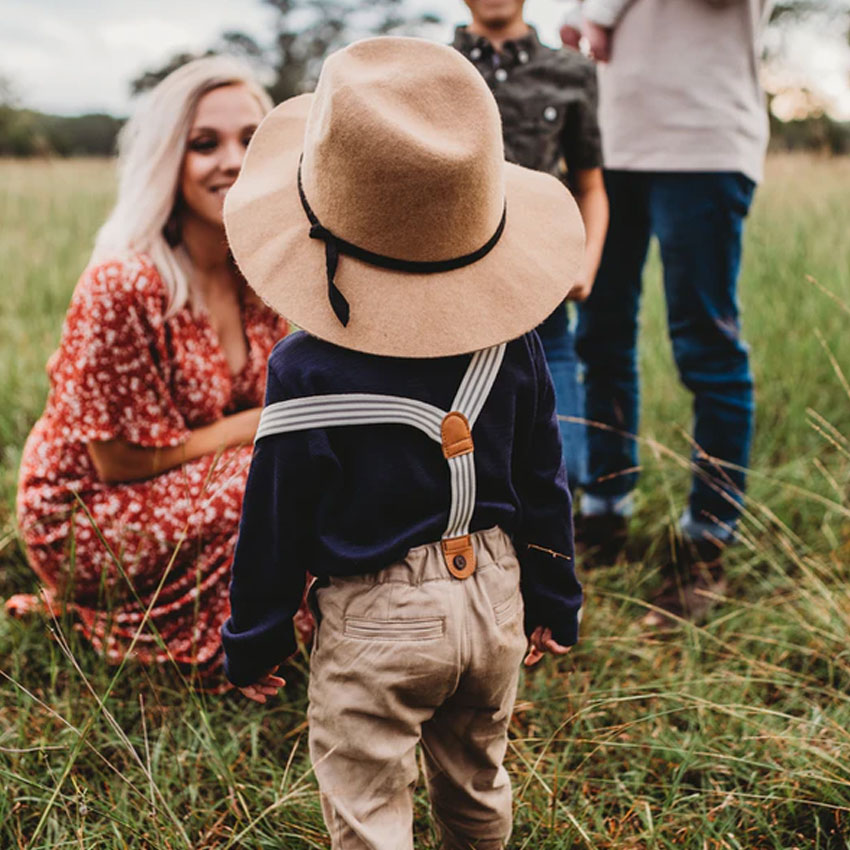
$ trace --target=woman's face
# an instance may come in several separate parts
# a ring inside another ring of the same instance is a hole
[[[257,126],[263,118],[263,111],[255,98],[244,85],[229,85],[209,91],[199,100],[187,140],[180,178],[180,193],[187,212],[214,226],[223,227],[223,204],[226,193],[238,176],[247,146]]]

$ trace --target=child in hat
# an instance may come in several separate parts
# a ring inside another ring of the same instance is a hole
[[[284,684],[273,670],[296,649],[291,621],[299,606],[308,569],[315,578],[309,592],[318,625],[312,650],[308,708],[310,750],[333,848],[412,849],[412,790],[417,776],[416,745],[422,743],[432,808],[448,850],[504,848],[512,823],[510,785],[503,763],[520,662],[536,663],[545,651],[562,654],[576,641],[582,590],[574,575],[571,516],[552,386],[534,327],[560,303],[580,271],[584,235],[575,203],[557,178],[504,163],[497,104],[474,66],[452,49],[417,39],[381,38],[357,42],[326,60],[316,91],[280,104],[258,128],[224,209],[232,252],[249,282],[264,300],[303,329],[279,343],[270,357],[266,401],[256,441],[233,568],[230,618],[222,630],[228,677],[248,697],[262,702]]]

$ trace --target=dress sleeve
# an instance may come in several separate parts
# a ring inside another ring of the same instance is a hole
[[[634,0],[584,0],[583,7],[584,16],[600,26],[611,28],[615,27]]]
[[[176,446],[185,441],[190,433],[169,391],[171,367],[167,345],[165,321],[166,293],[160,277],[152,265],[139,261],[109,263],[88,269],[78,283],[65,319],[60,347],[48,364],[53,408],[63,425],[66,438],[77,442],[106,441],[119,438],[140,446]]]
[[[524,472],[518,483],[523,520],[515,539],[517,552],[522,568],[522,588],[526,611],[526,630],[529,634],[537,625],[550,628],[556,642],[568,646],[577,643],[582,591],[575,574],[572,507],[562,455],[560,430],[557,423],[554,391],[539,338],[533,332],[527,335],[537,382],[537,398],[530,438],[524,462],[521,466]]]

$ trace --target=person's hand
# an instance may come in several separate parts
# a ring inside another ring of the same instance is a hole
[[[582,302],[586,300],[591,293],[593,282],[588,280],[580,280],[575,283],[566,296],[568,301],[578,302]]]
[[[240,692],[245,696],[253,701],[263,704],[267,702],[267,697],[273,696],[277,694],[278,690],[285,686],[285,680],[279,676],[273,675],[273,670],[262,676],[255,682],[250,685],[239,688]]]
[[[572,647],[566,647],[559,644],[553,639],[551,629],[546,627],[538,626],[533,631],[529,639],[530,643],[529,651],[524,660],[524,665],[530,667],[538,663],[546,652],[556,655],[563,655],[569,652]]]
[[[228,436],[227,445],[232,446],[251,444],[256,434],[262,411],[262,407],[254,407],[226,417],[228,425]]]
[[[582,32],[577,28],[568,24],[564,24],[559,31],[561,40],[563,46],[574,50],[578,50]]]
[[[611,28],[603,27],[596,23],[585,18],[583,21],[583,34],[588,42],[590,56],[598,62],[610,62],[611,52],[612,32]]]

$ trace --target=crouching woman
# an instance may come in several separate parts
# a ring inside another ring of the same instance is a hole
[[[288,326],[247,288],[228,251],[222,220],[223,199],[238,175],[248,141],[272,103],[242,65],[220,56],[185,64],[157,86],[122,132],[119,159],[120,182],[116,206],[98,234],[91,262],[76,287],[65,320],[59,347],[47,364],[51,388],[45,410],[29,436],[22,458],[17,503],[18,520],[29,561],[55,606],[67,605],[75,611],[86,635],[111,663],[129,653],[146,662],[173,662],[209,681],[221,664],[219,629],[228,616],[228,578],[270,350]],[[27,608],[28,597],[15,597],[6,604],[13,612]]]

